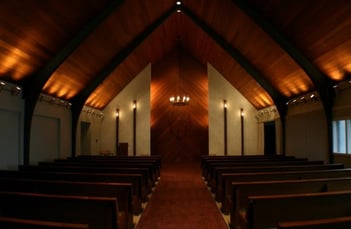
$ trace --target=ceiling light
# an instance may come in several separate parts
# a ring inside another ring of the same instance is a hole
[[[181,1],[177,1],[176,4],[176,5],[180,6],[182,4]]]

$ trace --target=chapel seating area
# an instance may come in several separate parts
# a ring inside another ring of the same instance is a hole
[[[101,229],[130,229],[135,227],[135,217],[141,214],[150,195],[160,176],[161,160],[159,156],[139,156],[135,157],[121,156],[79,156],[74,158],[60,159],[50,162],[41,162],[36,165],[19,165],[18,170],[0,170],[0,228],[78,228]]]
[[[201,165],[203,177],[221,209],[224,216],[228,216],[230,228],[238,229],[287,228],[291,229],[314,228],[351,228],[351,169],[344,168],[344,164],[325,164],[321,161],[315,161],[304,158],[298,158],[287,156],[260,156],[202,156]]]

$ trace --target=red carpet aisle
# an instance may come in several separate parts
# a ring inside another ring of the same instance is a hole
[[[226,229],[228,227],[216,205],[214,200],[202,179],[200,165],[192,166],[170,166],[164,165],[161,170],[161,178],[155,190],[136,227],[136,229],[195,229]]]

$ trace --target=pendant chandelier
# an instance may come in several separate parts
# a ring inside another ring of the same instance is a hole
[[[184,106],[189,104],[190,98],[187,94],[184,93],[182,82],[181,71],[181,48],[179,44],[180,43],[180,39],[178,39],[177,42],[177,58],[178,70],[176,90],[177,95],[172,95],[169,99],[169,101],[172,105],[177,106]]]

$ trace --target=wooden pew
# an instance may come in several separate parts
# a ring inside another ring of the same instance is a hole
[[[153,186],[158,179],[159,177],[159,172],[157,168],[153,164],[149,163],[145,163],[125,162],[114,162],[104,161],[100,162],[92,161],[73,161],[61,160],[57,160],[53,162],[39,162],[38,165],[41,166],[66,166],[93,167],[100,167],[121,168],[144,168],[148,170],[148,174],[152,175],[151,176],[152,184]]]
[[[299,180],[304,179],[327,178],[335,178],[349,176],[351,175],[351,169],[342,169],[338,170],[314,170],[310,171],[306,170],[299,171],[275,172],[270,172],[248,173],[228,174],[229,176],[225,179],[224,196],[222,203],[222,210],[224,214],[229,214],[232,204],[232,198],[233,188],[232,183],[235,182],[261,181],[274,180]],[[223,174],[224,176],[227,174]]]
[[[248,200],[249,202],[249,206],[247,210],[239,213],[239,221],[241,229],[256,229],[276,227],[279,222],[287,221],[306,220],[310,220],[324,218],[331,218],[349,216],[350,214],[351,204],[350,200],[351,196],[351,191],[339,191],[337,192],[311,193],[295,194],[267,195],[269,196],[249,196]]]
[[[347,217],[342,217],[328,218],[312,220],[297,221],[287,222],[279,222],[277,228],[280,229],[332,229],[351,228],[351,216],[345,216]]]
[[[57,221],[71,223],[88,224],[90,229],[114,229],[118,228],[117,220],[118,216],[118,210],[117,199],[112,197],[97,197],[77,196],[42,194],[38,194],[19,192],[0,192],[0,206],[2,217],[13,217],[27,219],[51,221]]]
[[[322,165],[300,166],[283,166],[261,167],[249,167],[218,171],[216,183],[211,186],[214,190],[215,196],[216,201],[223,202],[228,194],[231,195],[231,190],[230,183],[237,180],[237,174],[246,174],[242,177],[245,179],[246,175],[250,176],[257,173],[278,173],[283,175],[272,176],[271,178],[265,178],[263,175],[262,179],[301,179],[301,175],[299,171],[320,171],[327,170],[329,171],[336,170],[340,171],[344,166],[341,164],[330,164],[326,165]],[[344,174],[349,174],[349,171],[338,172]],[[292,173],[294,175],[288,175],[288,173]],[[252,179],[251,177],[246,179]],[[340,176],[339,174],[335,176]]]
[[[241,163],[237,163],[225,166],[226,165],[220,166],[222,165],[214,166],[212,167],[209,172],[206,179],[207,179],[208,183],[211,184],[215,182],[218,175],[218,172],[222,170],[228,170],[237,168],[252,167],[269,167],[290,166],[322,166],[325,164],[321,161],[266,161],[264,162],[259,162],[247,163],[249,162]]]
[[[38,165],[39,167],[44,166],[44,167],[55,166],[62,167],[66,166],[71,167],[84,167],[103,168],[124,169],[141,169],[145,170],[145,171],[149,181],[149,184],[151,187],[155,185],[157,178],[156,172],[153,168],[151,164],[137,164],[131,163],[129,164],[121,162],[117,163],[93,162],[89,162],[69,161],[59,161],[55,162],[39,162]]]
[[[215,161],[215,160],[219,161],[232,160],[247,160],[266,159],[270,159],[275,160],[275,159],[279,160],[283,158],[292,159],[296,158],[295,156],[275,155],[231,155],[227,156],[221,155],[201,155],[200,161],[201,163],[201,168],[203,168],[211,161]]]
[[[114,197],[117,199],[118,207],[118,220],[119,228],[130,229],[133,225],[132,193],[132,185],[129,183],[119,183],[85,182],[59,181],[43,180],[8,178],[0,178],[0,191],[6,191],[23,192],[47,194],[52,194],[76,196],[85,196],[108,197]]]
[[[226,162],[221,162],[211,163],[211,164],[207,166],[207,170],[205,171],[204,172],[204,179],[208,181],[212,179],[215,175],[214,175],[216,168],[221,167],[233,168],[237,167],[256,166],[265,166],[286,165],[316,165],[316,164],[320,165],[325,163],[322,161],[309,161],[306,159],[293,159],[291,160],[264,160],[246,161],[230,162],[232,161]]]
[[[76,157],[69,157],[63,160],[74,161],[82,161],[87,162],[91,161],[96,162],[115,162],[146,163],[152,163],[152,164],[154,168],[157,172],[157,177],[161,176],[160,175],[161,161],[161,157],[160,155],[140,156],[108,156],[86,155],[79,155]],[[60,160],[62,159],[57,159]]]
[[[40,171],[61,172],[73,172],[94,173],[106,173],[127,174],[141,174],[143,177],[143,181],[145,182],[143,185],[149,194],[152,190],[152,183],[151,178],[147,169],[143,168],[109,168],[97,167],[93,167],[85,166],[87,167],[77,166],[41,166],[25,165],[21,165],[17,167],[19,171]]]
[[[61,172],[32,171],[1,170],[0,171],[0,178],[16,178],[33,179],[50,180],[73,181],[103,182],[124,183],[133,183],[133,206],[134,214],[139,215],[142,210],[142,202],[147,201],[147,193],[145,189],[142,185],[142,174],[122,174],[100,173],[95,173]]]
[[[343,177],[339,178],[323,178],[315,179],[293,180],[278,180],[242,182],[232,182],[233,192],[232,196],[233,202],[231,212],[231,218],[230,223],[234,229],[238,227],[238,216],[240,211],[243,211],[248,208],[248,196],[258,196],[278,194],[287,194],[306,193],[323,192],[332,191],[351,190],[351,177]]]
[[[81,161],[126,161],[124,160],[133,161],[145,161],[152,162],[160,168],[161,166],[161,158],[159,155],[143,156],[107,156],[109,157],[103,156],[103,157],[95,155],[79,155],[75,157],[70,157],[66,158],[66,160]]]
[[[24,219],[20,218],[8,217],[4,217],[0,216],[0,228],[5,229],[13,229],[17,228],[24,229],[89,229],[89,228],[88,224],[68,223],[50,221],[38,220]]]

